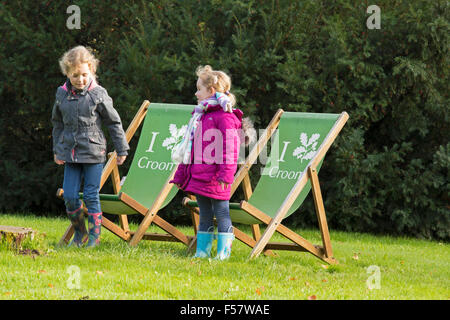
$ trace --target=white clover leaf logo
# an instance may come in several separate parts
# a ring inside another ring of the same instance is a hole
[[[302,144],[302,145],[296,148],[293,153],[293,156],[297,157],[297,159],[301,159],[301,163],[304,160],[309,160],[313,158],[317,150],[316,149],[318,141],[316,141],[320,138],[320,134],[316,133],[312,134],[309,140],[307,134],[303,132],[303,133],[300,134],[300,140]]]
[[[165,139],[162,144],[163,147],[166,147],[167,150],[170,150],[176,145],[180,142],[185,133],[187,129],[187,125],[180,126],[179,130],[175,124],[170,124],[169,127],[169,131],[171,135],[171,136]]]

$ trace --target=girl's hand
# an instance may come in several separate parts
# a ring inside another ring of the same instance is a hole
[[[65,163],[65,161],[61,160],[59,160],[56,156],[56,154],[54,154],[54,162],[59,165],[64,165]]]
[[[226,189],[228,188],[230,184],[229,184],[225,182],[219,181],[219,183],[221,186],[222,190]]]
[[[124,162],[127,156],[117,156],[116,163],[117,161],[117,165],[122,165]]]

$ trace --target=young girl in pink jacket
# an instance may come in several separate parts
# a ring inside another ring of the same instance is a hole
[[[181,189],[196,196],[200,212],[199,230],[197,234],[197,247],[195,257],[210,257],[214,231],[213,218],[216,217],[218,229],[217,254],[216,259],[223,260],[229,258],[234,237],[232,224],[229,212],[229,203],[231,187],[237,167],[240,142],[240,131],[242,124],[242,110],[231,108],[235,103],[235,97],[229,92],[231,85],[230,77],[222,71],[215,71],[208,65],[197,69],[197,90],[195,94],[198,100],[198,104],[195,108],[183,140],[172,152],[172,157],[174,162],[180,163],[172,181]]]

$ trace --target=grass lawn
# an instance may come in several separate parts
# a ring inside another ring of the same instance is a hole
[[[450,299],[450,244],[415,239],[374,236],[365,234],[330,231],[335,258],[339,261],[339,265],[329,266],[310,254],[302,252],[278,251],[278,258],[261,256],[253,260],[247,260],[251,249],[236,240],[234,244],[231,258],[227,261],[201,260],[192,258],[186,251],[186,247],[179,243],[141,241],[137,247],[131,248],[123,241],[105,229],[102,230],[102,241],[100,246],[91,250],[61,247],[56,246],[68,223],[66,218],[50,218],[5,214],[0,214],[0,225],[30,227],[40,233],[46,233],[45,239],[36,244],[43,254],[35,256],[17,254],[5,248],[0,248],[0,299],[227,299],[274,300],[309,299]],[[320,244],[320,233],[315,230],[296,230],[307,239]],[[192,227],[179,227],[184,233],[193,234]],[[379,287],[368,289],[368,283]],[[278,235],[274,241],[284,241]],[[156,228],[150,231],[157,232],[161,231]]]

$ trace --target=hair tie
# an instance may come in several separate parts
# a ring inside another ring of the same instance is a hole
[[[225,92],[226,95],[230,95],[230,93],[228,90],[226,91]]]

